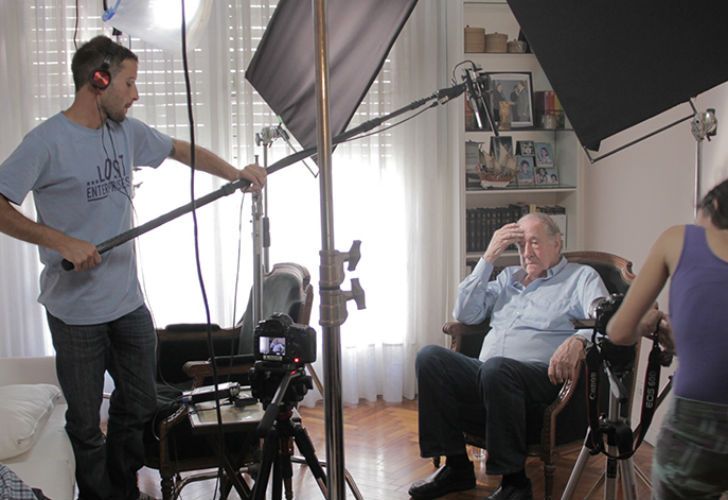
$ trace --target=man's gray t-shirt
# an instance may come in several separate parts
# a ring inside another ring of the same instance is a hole
[[[18,147],[0,167],[0,194],[19,206],[29,192],[33,192],[39,222],[71,236],[97,244],[107,240],[131,228],[131,214],[132,166],[158,167],[172,151],[172,139],[136,119],[128,118],[120,123],[108,121],[106,126],[91,130],[71,121],[62,113],[58,113],[28,133]],[[40,258],[45,267],[40,278],[41,293],[38,299],[52,315],[69,324],[97,324],[114,320],[143,305],[143,297],[138,283],[133,242],[128,242],[105,253],[99,266],[85,272],[66,272],[61,267],[62,255],[50,249],[39,246]]]

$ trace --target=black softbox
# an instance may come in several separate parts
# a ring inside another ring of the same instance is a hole
[[[329,119],[332,136],[335,137],[345,130],[352,116],[381,68],[390,49],[418,0],[327,0],[328,47],[330,80],[329,89],[330,114]],[[315,64],[313,6],[309,0],[280,0],[245,75],[248,80],[304,148],[315,147],[317,142],[316,127]]]
[[[589,1],[573,0],[548,1],[538,0],[507,0],[526,38],[554,89],[582,145],[592,150],[598,150],[600,141],[633,125],[637,124],[728,80],[728,58],[725,53],[728,43],[728,3],[703,0],[670,0],[666,1],[602,0]]]

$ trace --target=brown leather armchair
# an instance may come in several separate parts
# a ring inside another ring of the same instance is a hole
[[[539,457],[544,465],[544,498],[548,500],[552,498],[554,482],[555,461],[561,446],[570,443],[581,443],[586,432],[587,418],[584,377],[580,375],[578,379],[564,384],[555,401],[546,407],[536,409],[528,415],[528,455]],[[635,276],[632,271],[632,263],[620,257],[604,252],[581,251],[563,253],[568,261],[591,266],[599,273],[610,293],[626,293]],[[477,357],[485,335],[489,329],[488,319],[477,326],[455,322],[444,323],[442,331],[451,337],[451,349],[473,357]],[[467,444],[485,449],[485,437],[466,433],[465,438]],[[601,396],[608,397],[607,391],[603,391]],[[434,464],[439,465],[439,457]],[[578,373],[583,371],[583,365]]]
[[[208,358],[207,325],[169,325],[158,331],[158,373],[159,411],[157,416],[147,428],[145,439],[145,465],[160,471],[163,500],[175,499],[183,487],[191,482],[215,477],[218,471],[191,473],[205,469],[216,469],[220,465],[218,454],[207,438],[193,434],[189,423],[188,406],[177,403],[182,391],[195,387],[211,384],[212,364]],[[285,312],[297,323],[308,325],[313,303],[313,289],[310,282],[310,274],[306,268],[294,263],[278,263],[263,278],[263,317],[268,318],[273,312]],[[240,322],[233,328],[223,328],[213,325],[212,336],[215,350],[219,383],[231,380],[246,384],[248,373],[254,362],[253,347],[252,300],[248,306]],[[226,449],[239,451],[235,460],[238,467],[249,461],[258,441],[257,436],[241,433],[226,433]],[[227,497],[232,483],[224,477],[220,484],[222,498]]]

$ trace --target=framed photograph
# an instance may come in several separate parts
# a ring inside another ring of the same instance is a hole
[[[535,151],[534,142],[529,140],[530,141],[517,141],[516,154],[520,155],[529,156],[535,156]]]
[[[558,172],[556,167],[551,167],[553,168],[547,168],[546,171],[547,181],[546,183],[550,185],[559,185],[560,183]]]
[[[534,184],[543,186],[546,185],[559,185],[560,181],[557,169],[554,167],[542,167],[536,166],[534,176]]]
[[[494,120],[498,123],[510,120],[510,126],[514,128],[534,127],[533,97],[532,74],[528,72],[484,72],[489,78],[488,100],[492,111]],[[501,116],[502,113],[508,113],[508,116]]]
[[[554,166],[553,144],[549,142],[535,142],[535,165],[538,167],[545,167],[549,168]]]
[[[517,182],[518,186],[529,186],[534,184],[534,157],[530,155],[517,155],[516,157],[517,169]]]

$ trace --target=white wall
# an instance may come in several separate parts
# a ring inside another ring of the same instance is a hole
[[[584,177],[585,204],[584,211],[584,248],[611,252],[634,262],[634,270],[638,273],[653,242],[662,231],[671,225],[692,222],[694,215],[694,176],[696,144],[690,129],[690,122],[686,121],[625,150],[587,167]],[[728,105],[728,83],[705,93],[697,101],[697,109],[715,108],[719,121],[718,134],[709,142],[703,141],[703,173],[701,177],[701,197],[713,186],[728,176]],[[616,146],[626,143],[692,113],[689,105],[681,105],[602,143],[601,152],[606,152]],[[638,407],[641,399],[644,370],[650,343],[645,342],[642,348],[635,402]],[[660,408],[647,436],[648,441],[653,443],[664,412],[669,404],[669,399]],[[669,307],[666,288],[658,298],[661,308],[665,309]],[[676,362],[671,368],[663,371],[663,386],[667,375],[673,372]],[[638,423],[639,413],[633,412],[633,427]]]

